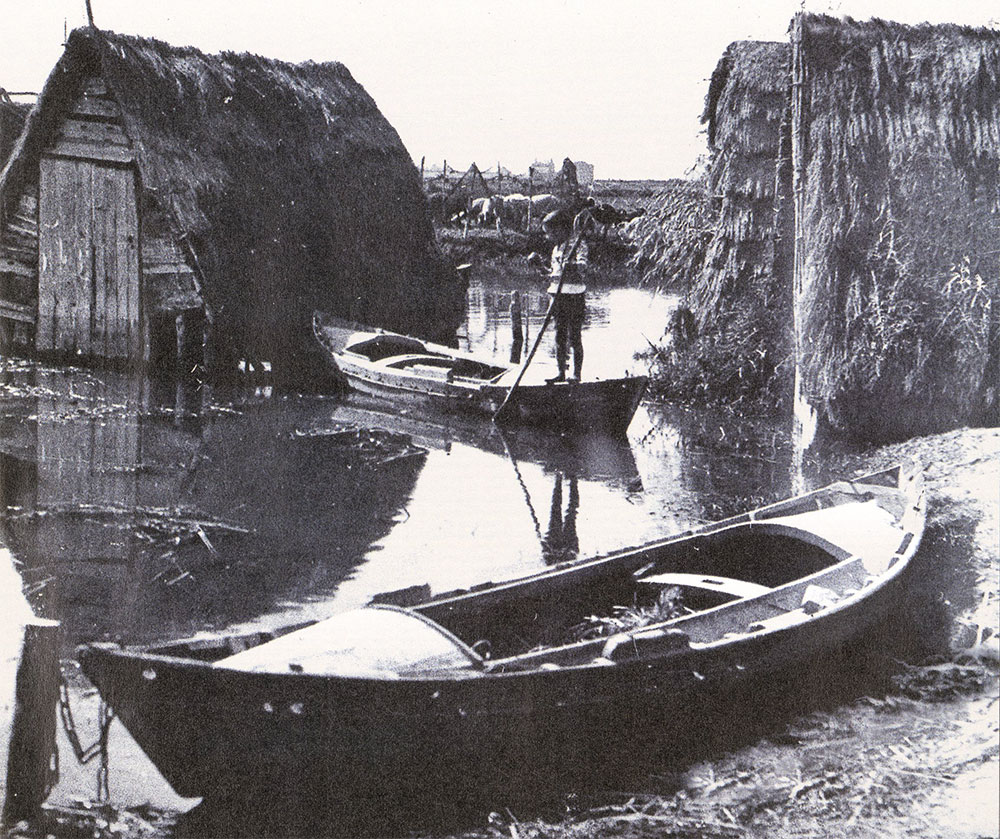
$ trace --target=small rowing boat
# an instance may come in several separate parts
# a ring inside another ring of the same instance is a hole
[[[897,603],[924,528],[925,509],[920,470],[906,466],[846,481],[660,541],[558,566],[525,578],[435,596],[413,589],[378,596],[372,605],[280,634],[213,636],[139,647],[92,642],[77,651],[84,672],[178,794],[227,800],[241,797],[290,798],[317,807],[343,796],[401,795],[488,788],[491,783],[556,775],[568,766],[585,767],[604,761],[613,745],[658,733],[682,738],[714,719],[709,709],[805,666],[816,666],[877,629]]]
[[[503,403],[518,375],[518,365],[506,364],[438,344],[387,331],[363,328],[332,317],[314,318],[314,333],[329,358],[351,386],[362,392],[401,401],[428,404],[447,411],[468,411],[492,416]],[[531,424],[562,430],[598,430],[613,434],[624,434],[642,398],[649,378],[643,376],[558,382],[547,382],[536,375],[521,382],[504,410],[503,421]]]

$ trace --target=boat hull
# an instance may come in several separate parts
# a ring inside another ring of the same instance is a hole
[[[600,771],[622,773],[641,755],[660,761],[695,751],[720,728],[743,726],[752,715],[770,716],[772,700],[794,692],[827,700],[851,682],[857,661],[850,658],[867,641],[877,644],[907,581],[906,573],[922,535],[925,511],[919,471],[892,470],[855,481],[848,481],[656,543],[566,565],[516,581],[438,596],[412,608],[455,632],[518,622],[520,609],[531,622],[544,604],[559,604],[636,579],[651,560],[682,565],[714,555],[732,557],[737,568],[784,552],[806,564],[787,573],[788,581],[765,581],[764,592],[666,622],[661,629],[628,635],[616,647],[615,636],[493,659],[484,669],[397,679],[319,675],[290,671],[245,672],[177,654],[183,643],[151,649],[96,642],[78,650],[81,668],[178,794],[224,800],[260,795],[317,808],[388,795],[415,801],[446,788],[457,796],[474,797],[539,784],[552,786]],[[836,517],[844,509],[859,522],[852,531]],[[814,602],[816,591],[837,594],[832,603]],[[846,658],[851,665],[839,672],[834,662]]]
[[[755,714],[772,689],[784,693],[803,670],[833,649],[847,651],[875,627],[895,593],[889,589],[861,609],[829,622],[816,621],[786,636],[759,637],[711,654],[691,652],[661,661],[460,681],[390,682],[228,672],[224,674],[208,665],[132,658],[95,644],[81,655],[81,666],[146,753],[178,794],[223,802],[256,795],[335,808],[339,802],[359,796],[418,798],[446,787],[465,797],[509,792],[512,784],[546,783],[552,787],[596,771],[622,771],[635,764],[637,749],[665,760],[696,750],[708,724]],[[830,693],[821,675],[813,685],[816,697]]]
[[[475,381],[471,377],[435,375],[436,371],[424,364],[425,375],[414,373],[415,363],[404,366],[389,358],[372,361],[348,350],[351,339],[357,336],[390,336],[418,344],[429,353],[424,360],[453,359],[458,363],[476,363],[502,374],[505,368],[453,349],[386,332],[359,333],[351,327],[326,327],[316,329],[318,339],[326,351],[331,363],[353,388],[365,394],[446,412],[458,412],[493,417],[504,402],[514,378],[515,368],[506,368],[508,375],[494,375],[489,380]],[[648,384],[647,376],[630,376],[621,378],[570,382],[525,382],[518,386],[498,421],[508,424],[527,424],[560,430],[597,431],[618,435],[625,433],[639,405]]]

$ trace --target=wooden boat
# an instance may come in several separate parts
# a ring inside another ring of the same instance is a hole
[[[244,794],[265,795],[270,803],[283,793],[314,807],[342,795],[379,796],[441,792],[443,782],[454,796],[532,777],[550,779],[567,768],[606,763],[616,743],[642,741],[650,731],[680,738],[709,724],[715,704],[824,659],[877,628],[897,601],[923,531],[925,508],[919,470],[908,466],[853,479],[654,543],[560,566],[522,579],[449,593],[414,603],[424,594],[413,589],[380,596],[374,604],[277,636],[209,637],[136,648],[95,642],[78,650],[83,670],[178,794],[227,800]],[[619,628],[582,636],[575,628],[590,615],[615,613],[615,606],[647,611],[649,619],[624,629],[619,607]],[[666,600],[686,608],[657,614]]]
[[[467,411],[492,416],[501,405],[517,376],[518,366],[487,359],[452,348],[387,331],[370,329],[326,316],[314,318],[314,332],[324,351],[351,386],[364,393],[428,405],[448,411]],[[645,376],[549,383],[536,371],[529,371],[504,411],[501,420],[565,429],[596,429],[612,434],[625,434],[649,381]]]

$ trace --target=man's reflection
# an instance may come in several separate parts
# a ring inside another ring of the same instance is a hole
[[[579,501],[578,480],[575,474],[568,476],[568,500],[564,513],[563,506],[563,487],[564,475],[562,471],[556,471],[551,503],[549,525],[545,536],[542,541],[542,553],[546,564],[553,564],[577,558],[579,550],[579,542],[576,527],[576,523]]]

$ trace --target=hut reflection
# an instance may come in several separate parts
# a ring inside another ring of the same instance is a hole
[[[23,410],[27,419],[0,432],[0,526],[20,561],[25,585],[37,610],[65,622],[64,653],[82,639],[117,637],[136,642],[193,633],[205,628],[252,620],[288,603],[302,603],[334,589],[377,541],[396,525],[393,515],[405,502],[423,465],[422,450],[411,447],[407,457],[395,457],[408,438],[340,427],[297,433],[295,428],[311,425],[309,410],[324,410],[321,403],[304,402],[301,409],[235,394],[233,405],[212,401],[190,384],[163,386],[117,374],[28,369],[11,387],[21,401],[4,400],[5,411]]]

